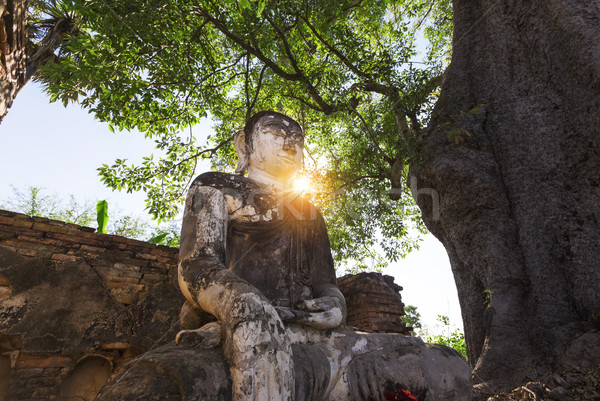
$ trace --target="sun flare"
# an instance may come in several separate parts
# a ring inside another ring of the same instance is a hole
[[[293,180],[293,185],[294,191],[303,192],[309,192],[311,188],[311,183],[309,179],[305,177],[298,177]]]

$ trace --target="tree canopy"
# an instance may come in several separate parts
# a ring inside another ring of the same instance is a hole
[[[60,5],[79,28],[59,48],[56,60],[44,67],[40,77],[52,100],[77,101],[114,130],[138,130],[156,142],[157,154],[134,166],[124,158],[100,167],[101,180],[112,189],[146,192],[148,211],[159,220],[173,217],[181,204],[199,158],[212,158],[213,167],[232,171],[234,164],[232,138],[253,112],[268,109],[284,112],[298,120],[306,132],[306,155],[303,173],[313,181],[315,201],[321,206],[327,222],[336,260],[357,260],[359,267],[396,259],[415,247],[415,240],[408,237],[409,222],[423,229],[406,182],[408,165],[419,161],[423,127],[427,124],[450,55],[451,3],[447,0],[351,1],[241,1],[67,0]],[[194,126],[207,116],[217,123],[208,143],[201,143],[194,137]]]

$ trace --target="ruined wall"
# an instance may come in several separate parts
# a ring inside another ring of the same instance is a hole
[[[0,210],[0,401],[69,399],[91,400],[110,375],[132,358],[148,350],[172,341],[179,328],[179,312],[184,300],[175,281],[178,249],[155,245],[121,237],[96,233],[94,229]],[[340,277],[338,281],[348,303],[348,324],[364,330],[407,333],[399,318],[404,312],[399,292],[401,288],[393,283],[393,278],[373,273],[363,273],[358,275]]]
[[[125,362],[153,347],[172,341],[178,329],[178,316],[183,299],[176,285],[177,249],[95,232],[90,228],[0,210],[0,401],[67,399],[87,400],[92,398],[108,376]]]
[[[379,332],[410,334],[412,328],[405,325],[401,318],[405,313],[400,293],[402,287],[394,283],[394,277],[387,275],[382,275],[378,273],[361,273],[354,275],[346,275],[338,278],[338,284],[346,300],[348,312],[347,319],[347,324],[360,329]]]

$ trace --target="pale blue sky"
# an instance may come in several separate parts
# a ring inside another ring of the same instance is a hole
[[[110,132],[106,124],[99,123],[89,114],[77,105],[70,105],[66,108],[60,103],[50,103],[38,84],[30,83],[20,93],[0,127],[1,152],[0,163],[0,200],[4,200],[12,195],[11,185],[23,190],[30,186],[43,187],[46,193],[65,198],[72,194],[80,201],[106,199],[110,205],[117,205],[122,214],[144,216],[144,194],[138,193],[130,194],[113,192],[101,184],[96,169],[104,163],[111,164],[117,158],[126,158],[132,162],[137,162],[154,151],[153,142],[137,132]],[[427,235],[422,243],[419,251],[415,251],[404,259],[391,265],[384,273],[395,277],[395,282],[404,287],[402,294],[404,303],[417,306],[423,320],[432,332],[439,332],[435,318],[439,314],[449,315],[452,323],[462,328],[457,294],[447,255],[442,245],[431,235]],[[210,122],[193,128],[195,136],[201,138],[210,133]],[[200,172],[210,169],[206,163],[196,170]]]

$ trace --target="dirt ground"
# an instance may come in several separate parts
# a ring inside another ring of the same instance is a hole
[[[572,369],[546,376],[535,381],[530,382],[507,393],[495,394],[496,395],[482,393],[480,398],[489,401],[600,401],[600,366],[594,367]]]

